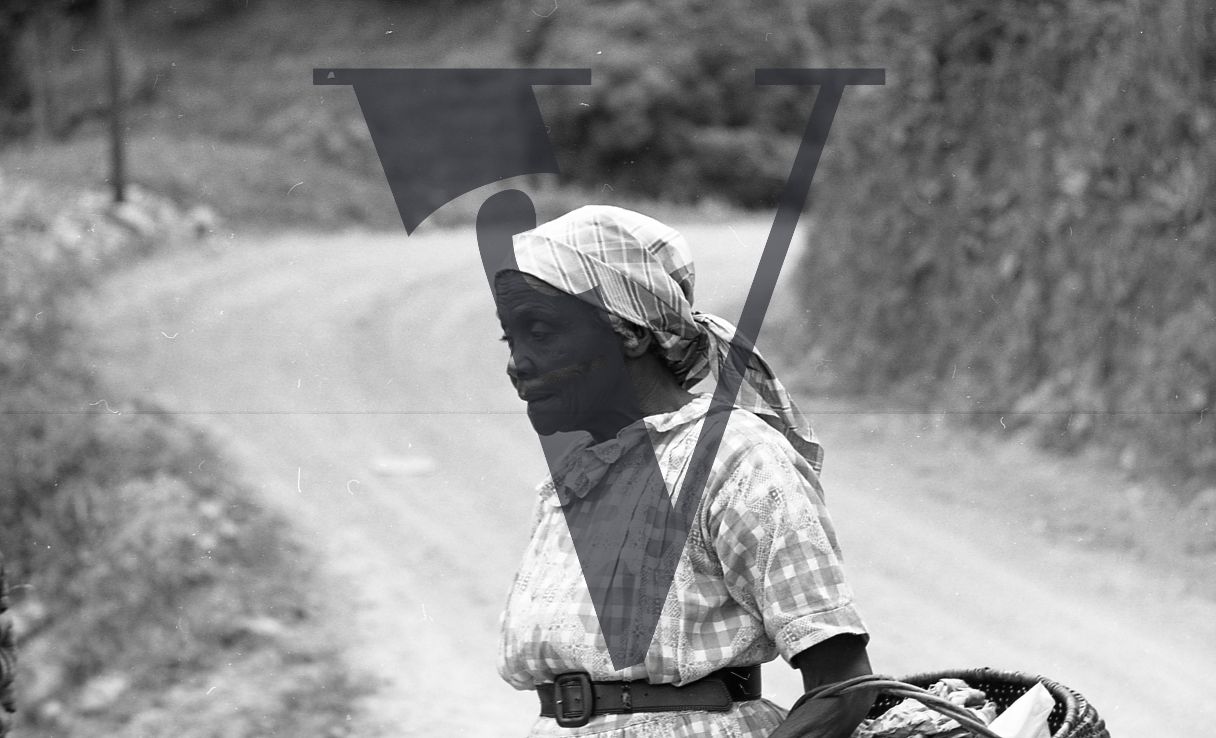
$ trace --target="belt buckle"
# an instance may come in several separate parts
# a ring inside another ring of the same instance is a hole
[[[558,726],[570,728],[585,726],[590,720],[594,711],[594,696],[589,672],[566,672],[556,676],[554,680],[554,714]]]

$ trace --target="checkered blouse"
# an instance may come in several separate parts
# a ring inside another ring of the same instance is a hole
[[[612,665],[562,509],[563,505],[602,504],[613,491],[640,484],[637,477],[656,467],[642,455],[652,451],[639,434],[648,431],[668,490],[679,489],[710,401],[702,394],[676,412],[646,418],[599,445],[587,441],[572,450],[554,477],[540,485],[533,533],[510,592],[502,621],[500,675],[519,690],[533,689],[565,671],[587,671],[594,680],[647,679],[653,683],[687,684],[723,667],[767,663],[779,654],[786,659],[839,633],[866,634],[843,573],[839,548],[815,472],[777,430],[747,411],[736,409],[731,415],[655,633],[643,663],[618,671]],[[532,736],[662,737],[767,735],[784,718],[785,711],[765,700],[737,703],[729,713],[691,711],[600,716],[581,729],[560,729],[552,718],[537,718]]]

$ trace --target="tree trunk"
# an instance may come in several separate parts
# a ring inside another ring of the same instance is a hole
[[[119,31],[121,0],[102,0],[100,8],[103,32],[107,49],[109,106],[111,155],[111,175],[110,179],[114,194],[114,201],[120,203],[125,201],[126,177],[126,165],[124,129],[124,103],[122,93],[122,64]]]
[[[43,141],[49,139],[53,133],[54,120],[49,77],[49,56],[47,52],[47,40],[48,21],[44,6],[40,5],[33,9],[22,32],[22,45],[21,52],[26,70],[29,88],[32,125],[32,138],[36,141]]]

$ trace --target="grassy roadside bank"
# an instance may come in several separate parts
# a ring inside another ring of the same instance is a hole
[[[24,736],[177,736],[344,735],[346,708],[357,689],[343,669],[313,581],[309,555],[276,516],[259,507],[247,485],[203,432],[151,406],[115,407],[106,401],[106,388],[91,376],[90,359],[80,349],[73,317],[88,309],[88,286],[104,274],[154,251],[201,243],[215,224],[207,211],[184,211],[162,197],[136,189],[128,203],[115,209],[96,191],[57,191],[4,176],[0,222],[0,404],[0,547],[6,558],[19,651],[17,734]]]

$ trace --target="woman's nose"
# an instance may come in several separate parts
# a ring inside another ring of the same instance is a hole
[[[536,371],[533,362],[525,356],[519,356],[518,350],[512,350],[508,356],[507,369],[507,373],[510,379],[514,380],[527,379],[532,377]]]

